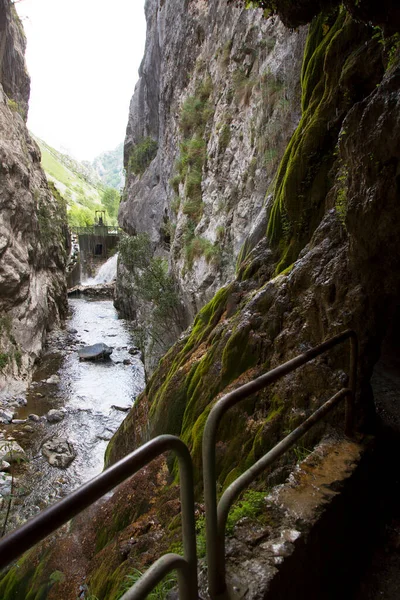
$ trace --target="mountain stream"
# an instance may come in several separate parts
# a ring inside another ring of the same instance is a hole
[[[25,400],[27,404],[19,408],[14,420],[7,428],[7,437],[12,436],[22,447],[28,455],[28,461],[17,467],[12,508],[7,525],[8,531],[101,472],[103,468],[104,454],[108,441],[119,426],[137,396],[143,389],[145,380],[144,369],[139,353],[134,347],[128,323],[118,318],[111,300],[93,301],[85,299],[70,299],[70,316],[65,329],[50,334],[46,350]],[[66,468],[51,466],[43,454],[43,444],[52,438],[68,440],[76,456]],[[99,361],[79,361],[78,348],[102,342],[114,348],[109,360]],[[53,408],[61,412],[61,420],[54,423],[49,414]]]

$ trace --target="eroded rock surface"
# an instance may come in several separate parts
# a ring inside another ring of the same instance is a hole
[[[42,449],[42,453],[45,457],[51,466],[62,468],[66,468],[74,459],[76,455],[72,444],[65,438],[54,437],[43,444]]]
[[[0,394],[11,377],[27,377],[34,361],[40,353],[47,331],[65,315],[66,307],[65,258],[66,230],[65,209],[50,191],[44,174],[40,166],[40,150],[29,134],[26,125],[27,110],[29,95],[29,81],[24,62],[25,39],[21,23],[10,0],[1,0],[0,5],[0,246]]]
[[[140,78],[131,102],[125,147],[126,186],[120,207],[119,222],[128,234],[147,232],[158,255],[167,258],[181,301],[182,323],[169,324],[168,331],[158,328],[154,336],[163,343],[147,352],[146,361],[151,370],[161,352],[170,345],[221,285],[234,276],[237,256],[249,232],[257,241],[264,235],[266,226],[266,194],[285,147],[300,118],[300,68],[306,33],[305,27],[291,33],[276,19],[265,20],[261,10],[247,10],[236,4],[227,5],[225,0],[187,2],[187,10],[182,10],[180,1],[146,0],[147,35],[145,55],[140,71]],[[143,320],[140,297],[135,291],[130,269],[120,252],[119,271],[116,290],[116,305],[123,315]],[[149,138],[155,143],[155,155],[142,173],[135,172],[134,159]]]

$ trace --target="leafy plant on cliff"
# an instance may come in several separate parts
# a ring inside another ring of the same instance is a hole
[[[0,352],[0,370],[1,372],[4,368],[9,362],[9,354],[8,354],[4,352]]]
[[[175,281],[168,271],[168,265],[166,260],[160,257],[154,256],[152,244],[147,233],[141,233],[135,236],[123,236],[119,243],[118,251],[124,267],[128,270],[132,288],[132,292],[137,308],[136,326],[139,339],[144,340],[147,335],[156,343],[163,347],[167,346],[172,334],[176,336],[184,328],[183,317],[183,311],[181,306]]]
[[[193,232],[196,224],[200,221],[203,212],[202,195],[202,183],[203,169],[206,159],[206,148],[207,144],[206,133],[207,124],[214,111],[210,102],[210,98],[212,90],[212,82],[210,77],[206,77],[196,88],[194,95],[188,97],[182,107],[179,126],[182,137],[180,145],[180,152],[175,165],[175,173],[169,182],[177,197],[183,189],[183,200],[178,202],[178,197],[174,199],[174,212],[178,211],[180,206],[183,213],[187,218],[187,229]],[[185,244],[185,257],[191,254],[190,248]],[[186,263],[187,268],[191,269],[192,263],[189,259]],[[185,238],[190,244],[194,235]]]
[[[158,147],[158,143],[150,137],[145,137],[138,142],[132,149],[128,163],[128,170],[132,172],[136,175],[142,175],[157,154]]]
[[[16,112],[22,115],[23,117],[23,111],[17,102],[12,99],[8,98],[7,101],[7,103],[12,112]]]
[[[356,24],[342,6],[329,14],[320,14],[311,24],[304,55],[301,77],[302,93],[302,115],[300,123],[288,145],[278,170],[275,181],[274,198],[267,229],[267,237],[280,256],[276,269],[277,275],[294,262],[311,237],[323,216],[325,199],[330,187],[330,179],[339,166],[336,160],[335,149],[343,120],[348,111],[350,99],[360,100],[360,97],[354,97],[355,89],[361,89],[363,95],[371,91],[367,72],[364,81],[365,88],[354,86],[354,78],[359,76],[365,44],[371,37],[371,30]],[[341,191],[338,204],[342,214],[345,203],[344,190]],[[371,61],[371,72],[375,73],[378,66]]]
[[[192,267],[194,258],[204,255],[207,263],[213,263],[217,266],[221,259],[221,252],[217,242],[214,244],[209,240],[200,236],[193,236],[185,245],[185,257],[187,266],[190,270]]]
[[[335,202],[335,206],[336,212],[341,223],[345,226],[345,221],[347,210],[347,190],[348,186],[347,182],[348,176],[348,170],[346,167],[342,167],[338,174],[337,181],[338,182]]]
[[[147,597],[147,600],[166,600],[170,591],[177,586],[177,575],[174,573],[170,573],[153,589]],[[131,574],[127,575],[123,584],[121,588],[120,594],[118,594],[118,598],[128,591],[140,578],[143,574],[139,569],[135,569]]]

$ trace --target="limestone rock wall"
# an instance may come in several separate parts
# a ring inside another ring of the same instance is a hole
[[[400,290],[398,240],[399,204],[399,49],[398,38],[378,39],[374,29],[355,20],[342,7],[314,19],[310,26],[302,69],[302,117],[278,168],[272,195],[268,202],[267,235],[257,243],[250,241],[244,245],[236,278],[218,292],[198,314],[191,329],[161,361],[143,396],[138,401],[108,448],[109,459],[114,460],[153,435],[169,432],[181,436],[193,452],[199,486],[201,479],[201,437],[206,416],[216,398],[230,390],[347,328],[355,329],[360,341],[358,420],[367,429],[371,426],[373,413],[369,382],[382,340],[391,324],[391,316],[397,309]],[[343,347],[324,359],[311,364],[245,403],[242,410],[234,411],[221,427],[218,459],[221,485],[226,486],[233,476],[252,463],[333,393],[348,382],[348,349]],[[340,411],[330,421],[335,426],[343,420]],[[315,440],[321,433],[318,427],[312,434]]]
[[[263,19],[263,10],[247,10],[220,0],[183,2],[179,0],[146,0],[147,41],[138,84],[131,102],[125,147],[126,186],[119,214],[120,225],[130,234],[148,232],[157,253],[168,258],[170,270],[176,280],[188,324],[219,287],[234,276],[237,257],[247,235],[252,231],[257,240],[264,235],[266,227],[266,194],[284,149],[300,118],[300,71],[306,33],[305,27],[291,33],[277,18]],[[117,290],[117,305],[129,317],[136,312],[126,271],[121,262]],[[149,137],[158,144],[155,156],[141,173],[135,174],[131,157]]]
[[[209,411],[218,397],[349,327],[356,331],[360,345],[357,397],[357,426],[361,432],[371,432],[373,405],[369,391],[370,377],[393,313],[398,311],[400,291],[398,237],[400,181],[400,47],[398,37],[383,37],[368,23],[380,24],[380,14],[369,13],[366,24],[352,18],[343,6],[329,0],[329,10],[311,21],[301,69],[302,102],[300,120],[277,168],[275,184],[266,202],[267,236],[249,235],[242,249],[235,278],[220,289],[198,313],[193,324],[162,359],[152,378],[108,446],[106,462],[111,464],[153,436],[164,433],[176,434],[188,444],[194,463],[198,514],[202,516],[202,434]],[[42,590],[55,569],[67,569],[65,583],[55,583],[50,596],[62,593],[65,599],[74,599],[85,572],[85,582],[96,597],[118,597],[124,576],[147,566],[162,553],[180,545],[178,488],[174,463],[168,460],[169,471],[160,459],[124,484],[114,495],[81,516],[69,538],[48,539],[35,556],[37,571],[29,554],[0,583],[8,599],[24,591],[29,577],[32,591]],[[345,344],[229,410],[220,423],[216,451],[218,481],[221,491],[340,388],[348,385],[348,348]],[[286,478],[302,453],[307,452],[328,432],[335,438],[345,419],[343,406],[304,438],[296,453],[288,454],[257,482],[263,493]],[[322,0],[299,2],[276,0],[273,5],[285,7],[285,16],[293,26],[303,21],[302,6],[321,8]],[[236,572],[249,569],[248,554],[230,543],[229,556]],[[82,577],[65,563],[65,554],[73,549],[81,557]],[[157,156],[140,178],[129,177],[129,186],[141,186],[153,170],[161,157]],[[250,570],[258,568],[272,539],[269,519],[268,534]],[[211,95],[209,83],[199,91],[202,107]],[[185,5],[187,14],[206,5],[195,1]],[[121,213],[124,219],[130,203],[133,211],[135,203],[127,199]],[[389,21],[400,33],[400,25],[389,15]],[[181,8],[174,17],[185,21]],[[185,182],[177,187],[183,198]],[[255,530],[250,522],[253,549]],[[276,560],[273,565],[279,572],[281,560]],[[257,177],[265,177],[266,164]],[[380,5],[367,4],[380,12]],[[396,12],[398,2],[389,3]],[[158,225],[153,231],[156,244]],[[157,5],[147,2],[147,10]],[[265,597],[264,589],[255,597]]]
[[[50,191],[40,164],[40,150],[29,134],[25,123],[29,97],[29,78],[26,71],[24,59],[25,40],[21,24],[10,0],[1,0],[0,5],[0,218],[0,390],[10,385],[10,378],[26,378],[44,343],[46,332],[66,313],[66,292],[65,275],[66,213],[61,199],[54,197]]]

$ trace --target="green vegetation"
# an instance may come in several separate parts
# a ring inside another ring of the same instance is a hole
[[[342,224],[345,225],[345,222],[347,210],[347,190],[348,170],[346,167],[342,167],[339,172],[337,179],[337,190],[335,204],[335,208],[339,219]]]
[[[320,221],[324,210],[324,202],[330,183],[330,176],[335,160],[335,149],[343,117],[351,95],[354,92],[351,77],[342,82],[341,76],[349,57],[353,56],[355,60],[362,60],[362,54],[358,50],[364,45],[369,33],[366,28],[361,28],[353,21],[344,8],[340,8],[329,15],[321,14],[311,23],[305,51],[301,75],[302,93],[302,119],[287,147],[277,173],[274,192],[274,200],[267,229],[267,235],[271,244],[277,248],[280,256],[276,270],[278,274],[295,261],[300,251],[309,240],[313,232]],[[338,210],[343,213],[345,202],[344,188],[338,198]],[[332,120],[331,114],[336,114],[337,118]],[[329,63],[329,71],[323,66]]]
[[[12,332],[12,320],[10,316],[7,315],[0,318],[0,372],[4,372],[7,366],[12,366],[13,362],[17,365],[18,369],[21,367],[22,361],[22,354],[15,338]]]
[[[101,196],[104,192],[102,185],[97,175],[88,164],[80,163],[68,156],[57,151],[38,138],[35,138],[40,147],[42,156],[41,163],[50,184],[56,187],[51,190],[57,189],[58,193],[62,193],[67,205],[68,222],[71,227],[93,225],[96,210],[103,208],[101,204]],[[117,221],[108,216],[107,222]],[[42,228],[46,227],[42,218]]]
[[[219,138],[219,149],[220,153],[224,153],[225,151],[228,146],[231,139],[231,132],[230,125],[229,123],[225,123],[222,127],[220,131]]]
[[[0,582],[0,597],[4,600],[10,600],[13,598],[24,598],[24,600],[45,600],[53,586],[61,585],[63,573],[59,571],[52,571],[50,575],[46,574],[46,570],[48,553],[46,552],[38,559],[34,548],[23,555],[17,562],[14,568],[9,570],[4,576]]]
[[[204,255],[205,259],[209,263],[219,264],[221,259],[221,251],[218,242],[214,244],[207,239],[199,236],[193,236],[185,245],[185,257],[187,268],[192,269],[194,258]]]
[[[166,600],[170,591],[177,586],[177,576],[175,572],[172,572],[165,577],[152,591],[147,597],[147,600]],[[126,576],[120,591],[117,596],[116,600],[129,590],[140,578],[143,574],[140,570],[136,569],[134,571]]]
[[[235,92],[239,103],[248,106],[254,87],[256,83],[255,79],[249,77],[248,73],[242,68],[238,68],[233,75],[233,88]]]
[[[94,211],[90,210],[91,209],[85,207],[81,207],[77,205],[73,205],[68,212],[68,222],[71,227],[85,227],[92,226],[94,222]]]
[[[155,157],[158,149],[158,142],[149,137],[147,137],[142,139],[132,148],[128,163],[128,171],[132,172],[136,175],[142,175]]]
[[[196,224],[200,221],[203,212],[202,195],[202,173],[206,158],[207,137],[206,132],[207,124],[213,113],[210,101],[210,97],[212,90],[212,82],[210,77],[206,77],[196,88],[194,95],[187,98],[182,107],[180,119],[180,130],[183,138],[180,144],[180,153],[175,166],[175,173],[169,183],[178,197],[179,187],[183,184],[183,199],[176,198],[172,209],[176,214],[180,208],[187,217],[186,231],[183,237],[185,246],[184,253],[186,260],[185,268],[192,269],[193,259],[201,250],[206,248],[206,244],[196,241],[194,232]]]
[[[50,183],[55,185],[57,189],[61,192],[67,203],[67,210],[68,222],[71,227],[84,227],[94,225],[95,211],[103,209],[106,211],[105,223],[116,226],[120,196],[118,191],[111,187],[104,187],[97,173],[88,162],[79,162],[65,154],[60,153],[41,140],[36,138],[41,150],[42,158],[42,166]],[[100,168],[100,158],[107,164],[107,158],[108,154],[115,160],[113,153],[104,153],[93,162]],[[108,176],[105,171],[104,177]]]
[[[226,529],[227,535],[232,534],[235,526],[241,519],[246,518],[258,521],[264,521],[262,514],[266,507],[265,499],[269,492],[263,492],[251,490],[247,490],[242,494],[242,498],[234,503],[228,514]],[[206,554],[206,541],[205,516],[201,515],[196,520],[196,545],[198,558],[203,558]]]
[[[130,273],[132,290],[136,303],[140,305],[137,322],[137,335],[139,339],[143,339],[148,335],[156,343],[165,346],[173,333],[177,334],[183,329],[183,315],[175,282],[173,278],[168,272],[168,265],[165,259],[153,255],[153,249],[148,233],[142,233],[135,236],[122,236],[118,248],[120,258]]]
[[[8,98],[7,101],[7,103],[10,109],[14,112],[16,112],[23,116],[23,111],[17,102],[10,98]]]
[[[116,189],[108,187],[104,191],[101,197],[101,201],[111,219],[116,220],[118,215],[118,211],[120,200],[120,194]]]
[[[242,499],[236,502],[229,512],[226,526],[226,530],[228,534],[233,532],[234,527],[238,521],[244,518],[248,518],[258,520],[262,513],[263,509],[265,509],[265,499],[268,493],[263,491],[262,492],[251,490],[247,490],[243,495]]]
[[[300,444],[295,446],[292,448],[292,452],[294,455],[297,463],[304,461],[303,460],[309,456],[312,452],[313,451]]]
[[[123,187],[124,183],[123,166],[123,158],[124,146],[121,142],[114,150],[103,152],[94,159],[92,163],[93,168],[101,180],[102,184],[108,188],[113,188],[119,190]]]
[[[1,352],[0,355],[0,370],[3,370],[5,366],[9,363],[9,360],[10,358],[8,353]]]

